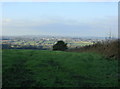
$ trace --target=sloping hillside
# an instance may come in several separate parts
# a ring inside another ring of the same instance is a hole
[[[120,42],[120,40],[111,40],[113,41],[109,41],[99,42],[93,45],[87,46],[84,47],[71,49],[67,50],[69,52],[93,52],[98,53],[103,55],[107,58],[118,59],[120,59],[119,53],[120,47],[119,48]]]
[[[2,69],[3,75],[3,87],[113,87],[118,86],[118,61],[116,60],[112,60],[110,61],[105,59],[105,58],[98,54],[94,53],[76,53],[68,52],[54,51],[50,51],[30,50],[3,50],[2,56],[3,58],[3,65]]]

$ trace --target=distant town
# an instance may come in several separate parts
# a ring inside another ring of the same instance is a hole
[[[61,40],[65,42],[65,44],[66,42],[69,49],[73,48],[77,48],[82,47],[87,45],[91,45],[97,42],[100,42],[105,40],[105,38],[95,37],[62,37],[46,36],[3,36],[0,42],[1,42],[0,45],[2,45],[2,48],[5,49],[37,49],[48,50],[52,50],[52,46],[58,41]]]

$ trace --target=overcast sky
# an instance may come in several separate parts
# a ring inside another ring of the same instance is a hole
[[[35,2],[10,2],[5,2],[7,3],[3,3],[2,8],[3,11],[2,16],[3,34],[1,35],[49,35],[58,36],[56,35],[63,36],[101,36],[103,37],[108,36],[108,32],[109,34],[110,30],[113,36],[117,36],[118,34],[118,3],[116,2]]]

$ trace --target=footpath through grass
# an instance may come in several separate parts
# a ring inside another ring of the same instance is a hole
[[[117,60],[108,60],[101,56],[101,55],[93,53],[74,53],[68,52],[54,51],[50,51],[30,50],[3,50],[2,57],[3,57],[2,60],[3,67],[2,65],[3,79],[3,87],[113,87],[118,86],[118,64]]]

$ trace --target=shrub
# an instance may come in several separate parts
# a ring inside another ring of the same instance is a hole
[[[53,50],[58,50],[63,51],[67,49],[67,43],[66,43],[63,41],[59,41],[54,45],[53,46]]]

